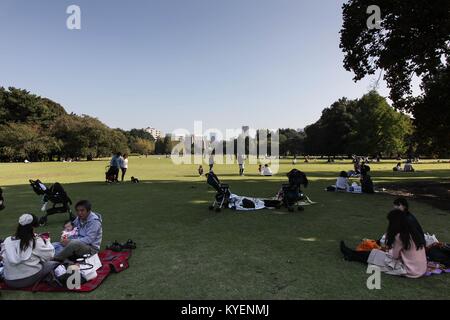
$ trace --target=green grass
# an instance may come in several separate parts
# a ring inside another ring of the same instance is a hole
[[[0,164],[0,184],[4,189],[8,208],[0,213],[0,239],[13,233],[19,215],[24,212],[39,214],[40,202],[27,183],[28,179],[38,178],[47,183],[62,182],[73,200],[88,198],[93,202],[95,210],[104,216],[104,245],[114,240],[124,241],[131,238],[139,244],[130,261],[131,268],[120,274],[113,274],[95,291],[89,294],[69,293],[54,293],[0,292],[0,299],[432,299],[449,299],[450,275],[411,279],[382,275],[382,289],[371,291],[366,288],[366,267],[357,263],[348,263],[343,260],[338,249],[339,240],[343,239],[354,246],[361,238],[378,238],[386,229],[386,215],[394,198],[387,195],[358,195],[324,192],[325,185],[333,183],[338,172],[352,168],[350,162],[327,164],[323,162],[299,163],[296,167],[308,173],[312,185],[305,192],[318,204],[308,207],[301,213],[283,214],[286,210],[269,210],[247,213],[238,213],[228,210],[219,214],[210,212],[207,208],[214,195],[203,179],[196,175],[196,165],[175,166],[166,157],[131,158],[128,177],[133,175],[141,178],[142,184],[106,185],[103,181],[106,161],[63,163]],[[251,196],[270,197],[275,195],[292,165],[287,160],[282,163],[280,174],[273,177],[258,177],[256,165],[247,165],[245,177],[236,176],[237,166],[216,165],[215,171],[223,181],[230,183],[232,193]],[[395,161],[371,165],[374,181],[391,181],[445,179],[450,178],[450,165],[427,162],[416,165],[417,173],[392,173]],[[441,241],[450,242],[450,213],[413,201],[411,207],[426,231],[435,233]],[[58,237],[65,215],[51,216],[45,230]]]

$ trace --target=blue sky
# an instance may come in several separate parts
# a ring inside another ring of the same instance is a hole
[[[148,0],[121,1],[91,0],[42,0],[38,1],[18,0],[0,0],[0,85],[20,87],[59,102],[70,112],[95,116],[112,127],[128,128],[153,126],[167,133],[178,127],[193,131],[193,120],[202,120],[205,128],[238,128],[245,124],[255,128],[302,128],[318,119],[323,109],[342,96],[356,98],[368,91],[374,79],[369,78],[357,83],[352,82],[353,75],[342,68],[343,55],[339,47],[339,31],[342,23],[341,8],[343,1],[329,0],[312,1],[290,0]],[[74,31],[66,29],[66,8],[72,4],[80,5],[82,15],[82,29]],[[388,93],[383,84],[379,90],[384,96]]]

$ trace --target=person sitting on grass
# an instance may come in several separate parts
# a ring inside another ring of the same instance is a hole
[[[402,171],[401,164],[399,161],[397,164],[393,169],[393,171]]]
[[[268,164],[265,164],[263,168],[262,169],[261,174],[264,176],[272,176],[273,174]]]
[[[373,182],[369,174],[367,173],[371,170],[370,169],[368,166],[364,166],[362,170],[361,171],[361,176],[360,180],[361,184],[361,189],[362,193],[367,193],[371,194],[374,193],[374,187]]]
[[[413,172],[415,171],[412,165],[412,164],[411,160],[409,160],[405,163],[403,171],[406,172]]]
[[[424,234],[423,228],[422,227],[417,219],[409,210],[409,205],[406,199],[401,197],[398,198],[393,201],[393,205],[394,209],[401,210],[399,211],[405,212],[406,216],[407,216],[408,222],[412,228],[416,229],[418,233],[423,234]]]
[[[7,238],[1,245],[0,255],[4,265],[4,281],[8,287],[18,289],[32,286],[43,279],[48,275],[57,267],[59,263],[52,261],[55,251],[54,247],[49,240],[35,234],[34,229],[39,226],[38,218],[32,214],[24,214],[20,216],[15,235]]]
[[[342,170],[339,176],[336,181],[336,191],[347,191],[349,188],[349,183],[348,176],[347,172],[343,171]]]
[[[79,258],[87,254],[93,255],[99,252],[102,239],[102,221],[99,214],[92,212],[92,206],[90,202],[86,200],[83,200],[78,202],[75,206],[77,217],[73,222],[79,233],[71,239],[61,239],[60,242],[54,245],[62,245],[64,248],[55,256],[55,260],[60,261],[64,261],[67,259]]]
[[[374,249],[370,251],[356,251],[349,248],[345,245],[344,241],[340,241],[340,249],[346,261],[355,261],[380,267],[381,271],[393,275],[405,276],[412,278],[418,278],[424,275],[427,270],[427,262],[425,248],[425,240],[424,235],[414,228],[411,228],[411,224],[408,221],[407,213],[397,209],[390,211],[387,218],[389,222],[386,234],[386,245],[389,251]]]

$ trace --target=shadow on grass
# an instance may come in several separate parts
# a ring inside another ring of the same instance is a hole
[[[383,277],[383,284],[391,289],[375,293],[369,292],[365,286],[366,277],[365,270],[361,265],[344,263],[338,249],[339,239],[349,240],[349,245],[354,245],[364,237],[378,237],[384,232],[386,225],[386,213],[391,207],[392,197],[384,195],[357,195],[324,192],[323,187],[331,181],[325,177],[314,181],[304,190],[317,204],[306,208],[305,212],[282,215],[273,214],[272,210],[239,213],[229,210],[216,213],[208,210],[208,204],[213,200],[215,192],[205,181],[146,180],[138,184],[127,183],[110,185],[102,182],[63,184],[74,201],[86,198],[93,202],[94,210],[102,214],[104,221],[104,233],[103,246],[115,240],[124,241],[131,237],[139,246],[133,254],[130,269],[107,279],[103,285],[91,294],[80,294],[75,297],[94,299],[151,298],[228,299],[362,298],[362,299],[403,297],[416,298],[445,296],[448,289],[448,277],[423,279],[404,286],[406,280]],[[11,234],[16,226],[19,213],[30,211],[39,213],[40,201],[28,185],[6,187],[7,209],[0,213],[0,238]],[[281,186],[282,181],[267,179],[228,180],[231,191],[237,194],[260,197],[274,196]],[[448,218],[430,212],[428,207],[413,205],[419,219],[426,229],[436,233],[441,241],[450,240]],[[47,230],[55,237],[59,235],[65,215],[55,215],[49,219]],[[35,296],[29,293],[3,292],[6,299],[29,299]],[[74,294],[37,294],[38,298],[74,298]],[[437,286],[430,291],[430,283]]]

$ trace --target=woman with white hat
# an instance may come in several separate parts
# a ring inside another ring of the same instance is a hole
[[[29,287],[40,281],[52,271],[59,263],[52,261],[55,253],[54,248],[49,239],[45,239],[34,233],[34,228],[39,225],[37,217],[32,214],[23,214],[19,219],[19,223],[15,235],[5,239],[1,246],[1,255],[4,266],[4,280],[7,286],[14,288],[22,288]]]

